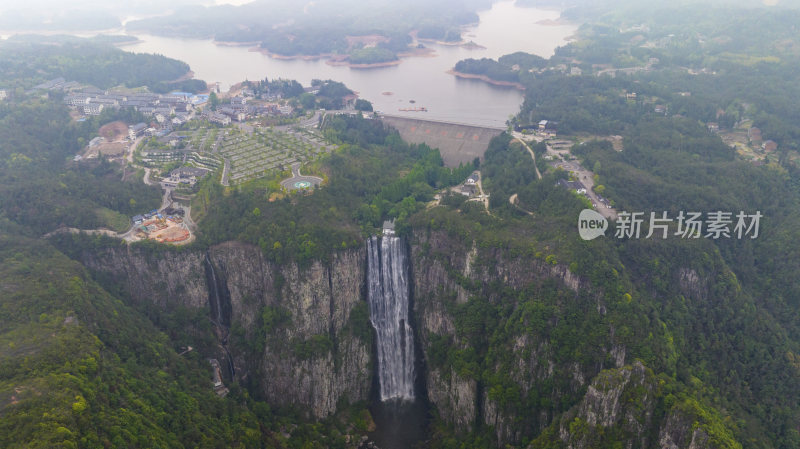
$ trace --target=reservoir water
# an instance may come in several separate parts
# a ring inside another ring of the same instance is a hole
[[[522,92],[514,88],[493,86],[478,80],[460,79],[447,73],[459,60],[467,58],[495,58],[518,50],[548,57],[576,31],[576,25],[553,24],[559,17],[558,11],[519,7],[512,1],[500,1],[490,9],[479,13],[480,22],[463,33],[463,37],[486,48],[470,49],[433,43],[425,45],[436,51],[433,56],[404,58],[401,64],[388,67],[361,69],[329,65],[323,60],[293,60],[275,59],[244,46],[220,46],[209,40],[171,38],[148,35],[137,35],[141,42],[120,47],[131,52],[156,53],[188,62],[196,78],[219,83],[224,92],[232,85],[246,79],[283,78],[295,79],[307,86],[312,79],[331,79],[343,82],[362,97],[372,102],[376,110],[389,114],[449,121],[475,125],[503,125],[509,116],[518,112],[523,96]],[[427,107],[428,112],[399,112],[398,108]]]

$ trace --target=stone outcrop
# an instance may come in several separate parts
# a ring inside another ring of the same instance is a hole
[[[713,442],[703,425],[704,421],[694,409],[696,403],[689,400],[685,403],[676,403],[668,411],[665,418],[655,419],[654,414],[661,397],[658,378],[640,362],[636,361],[631,365],[603,371],[592,381],[580,403],[559,418],[557,436],[568,449],[584,449],[607,446],[611,441],[629,448],[692,449],[708,449],[721,447]]]

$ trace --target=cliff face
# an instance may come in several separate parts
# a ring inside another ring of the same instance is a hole
[[[580,403],[554,423],[556,437],[569,449],[586,449],[594,447],[604,447],[614,442],[630,448],[693,449],[705,449],[729,447],[740,447],[730,436],[719,423],[712,424],[714,416],[700,411],[696,402],[688,399],[681,402],[663,401],[659,379],[640,362],[636,361],[631,365],[603,371],[592,381]],[[656,419],[656,411],[659,404],[667,407],[666,415]],[[536,447],[543,441],[536,441],[530,447]]]
[[[191,308],[201,308],[208,307],[209,295],[204,266],[204,254],[200,252],[170,251],[155,254],[147,250],[137,249],[123,246],[98,252],[83,251],[81,260],[88,268],[106,277],[116,285],[129,294],[132,300],[139,303],[152,303],[163,308],[170,308],[181,305]]]
[[[355,401],[368,399],[372,378],[371,332],[363,332],[363,326],[369,326],[367,313],[358,315],[355,323],[350,316],[355,309],[366,306],[362,293],[366,260],[363,248],[333,254],[329,263],[314,262],[304,268],[293,264],[278,265],[265,259],[258,248],[233,241],[212,247],[207,253],[188,250],[155,251],[134,247],[122,247],[83,253],[82,261],[89,268],[123,287],[134,301],[150,303],[166,309],[179,306],[211,311],[207,265],[210,261],[227,292],[230,329],[228,344],[238,379],[256,387],[271,404],[297,406],[315,418],[333,414],[338,400]],[[500,249],[478,248],[443,234],[418,232],[410,239],[416,331],[425,361],[432,357],[437,338],[448,337],[451,348],[469,350],[471,343],[458,335],[452,304],[465,305],[471,296],[486,296],[490,302],[499,300],[487,285],[501,283],[511,289],[523,290],[546,280],[555,280],[564,290],[576,293],[589,290],[588,284],[564,267],[528,257],[510,257]],[[551,423],[556,411],[543,409],[530,420],[520,420],[520,411],[510,407],[474,372],[452,364],[428,365],[424,375],[430,401],[443,420],[463,432],[484,424],[494,427],[499,443],[518,441],[523,434],[537,433]],[[538,384],[568,373],[569,385],[552,390],[553,402],[566,391],[578,392],[602,367],[576,364],[557,365],[549,340],[521,332],[501,347],[513,355],[514,365],[495,364],[494,369],[506,372],[525,397],[535,392]],[[624,347],[608,348],[618,363],[625,363]],[[603,310],[602,301],[596,298],[597,310]]]
[[[582,449],[594,447],[602,443],[604,435],[613,433],[607,430],[614,429],[615,439],[623,437],[628,447],[651,447],[647,440],[648,432],[652,424],[656,398],[657,383],[652,373],[637,361],[631,366],[601,372],[589,386],[580,404],[572,410],[561,417],[558,435],[569,449]]]
[[[733,441],[716,418],[689,396],[664,398],[660,392],[662,381],[638,361],[629,366],[629,349],[614,335],[625,332],[606,321],[607,307],[603,294],[566,267],[505,248],[481,247],[444,231],[416,230],[410,239],[415,336],[422,354],[426,389],[435,413],[457,433],[491,429],[498,446],[516,445],[535,435],[549,443],[580,449],[622,440],[630,448],[660,447],[666,449],[738,447],[724,442]],[[363,248],[337,252],[326,262],[276,264],[264,258],[259,248],[230,241],[210,248],[208,252],[171,250],[159,252],[135,247],[121,247],[83,252],[82,262],[102,277],[126,290],[133,301],[152,304],[164,309],[187,307],[212,315],[223,309],[222,322],[230,328],[218,333],[230,351],[237,379],[257,390],[273,405],[292,405],[314,419],[331,415],[339,403],[367,400],[373,383],[372,331],[363,291],[367,262]],[[702,297],[704,290],[699,274],[681,272],[681,288]],[[209,274],[212,270],[226,303],[212,306]]]
[[[566,267],[546,263],[542,260],[523,256],[513,257],[501,249],[476,247],[442,231],[416,231],[412,240],[412,266],[414,278],[416,320],[423,352],[429,365],[426,376],[429,398],[443,420],[453,425],[457,432],[467,432],[479,425],[491,426],[500,445],[518,442],[525,434],[538,433],[552,421],[555,411],[541,406],[536,415],[523,418],[521,407],[511,406],[498,384],[486,381],[487,374],[482,375],[460,363],[441,359],[442,344],[450,353],[469,352],[473,346],[457,328],[458,309],[466,306],[472,296],[494,304],[504,302],[499,291],[533,291],[543,282],[553,282],[570,297],[582,292],[591,303],[588,307],[600,314],[605,310],[600,295],[591,295],[588,283],[572,273]],[[492,344],[498,352],[508,353],[504,360],[488,358],[489,370],[505,376],[505,386],[524,402],[538,393],[537,386],[566,376],[567,382],[552,390],[552,401],[559,401],[561,395],[578,393],[599,370],[599,366],[578,363],[558,364],[549,339],[522,331]],[[625,347],[609,345],[601,349],[621,366],[625,359]],[[488,334],[495,329],[483,329]]]
[[[368,399],[372,373],[370,365],[371,342],[368,334],[355,335],[349,314],[357,307],[365,307],[361,293],[365,260],[363,250],[345,251],[332,255],[330,263],[314,262],[306,268],[293,264],[277,265],[265,259],[257,247],[231,242],[211,247],[207,255],[198,251],[166,251],[158,253],[135,247],[124,247],[84,253],[82,258],[85,265],[125,289],[133,301],[151,303],[166,309],[179,306],[197,309],[209,309],[209,283],[205,264],[210,262],[229,293],[230,332],[229,347],[235,365],[236,377],[257,386],[268,402],[278,405],[292,405],[311,416],[319,418],[332,414],[339,400],[353,402]],[[265,322],[264,315],[277,310],[282,319]]]

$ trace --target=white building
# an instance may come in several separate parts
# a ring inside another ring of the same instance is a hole
[[[213,113],[209,115],[209,121],[213,123],[217,123],[222,125],[225,126],[229,125],[231,122],[231,118],[225,115],[216,113]]]
[[[95,116],[100,114],[104,108],[103,104],[94,103],[90,103],[83,106],[83,110],[84,114],[89,115],[95,115]]]
[[[395,226],[393,221],[384,221],[383,224],[383,230],[382,232],[384,236],[390,237],[395,235]]]
[[[143,134],[147,127],[148,126],[144,123],[137,123],[139,124],[129,126],[129,139],[131,140],[135,140],[135,138]]]

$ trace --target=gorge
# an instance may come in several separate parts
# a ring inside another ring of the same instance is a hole
[[[564,442],[581,440],[560,417],[567,411],[584,419],[602,409],[608,412],[598,426],[622,426],[632,411],[615,399],[628,391],[628,344],[610,328],[605,335],[584,343],[595,351],[579,360],[564,359],[545,332],[519,330],[515,316],[530,305],[520,304],[517,311],[493,325],[471,331],[462,311],[506,302],[503,291],[542,292],[533,294],[563,321],[580,309],[588,322],[604,323],[607,305],[587,280],[575,275],[566,267],[504,249],[478,248],[474,243],[440,230],[417,227],[406,241],[397,237],[370,238],[362,247],[333,252],[327,260],[279,265],[266,259],[257,247],[231,241],[210,247],[207,253],[191,249],[158,251],[135,246],[84,249],[78,257],[102,282],[122,285],[131,301],[165,314],[183,308],[216,317],[210,290],[224,284],[229,292],[231,335],[228,344],[237,381],[276,407],[292,407],[312,420],[332,416],[342,404],[379,400],[371,410],[379,431],[387,431],[383,442],[375,438],[381,448],[392,448],[391,442],[416,431],[413,440],[424,440],[428,412],[459,435],[490,428],[492,438],[500,444],[518,444],[524,439],[560,425]],[[692,440],[691,420],[675,409],[668,424],[654,419],[633,428],[631,437],[640,440],[660,432],[673,441]],[[486,354],[487,373],[476,372],[472,361],[497,329],[506,330],[492,341],[493,352]],[[650,373],[637,378],[648,382],[640,405],[649,411],[656,405]],[[422,390],[413,407],[385,407],[384,399],[412,399]],[[414,371],[413,341],[417,342],[424,369]],[[483,314],[474,312],[468,320],[497,319],[488,309]],[[606,372],[603,386],[590,386],[601,372]],[[507,290],[491,289],[501,281]],[[216,268],[211,278],[204,272],[210,267]],[[380,330],[388,323],[392,331]]]

